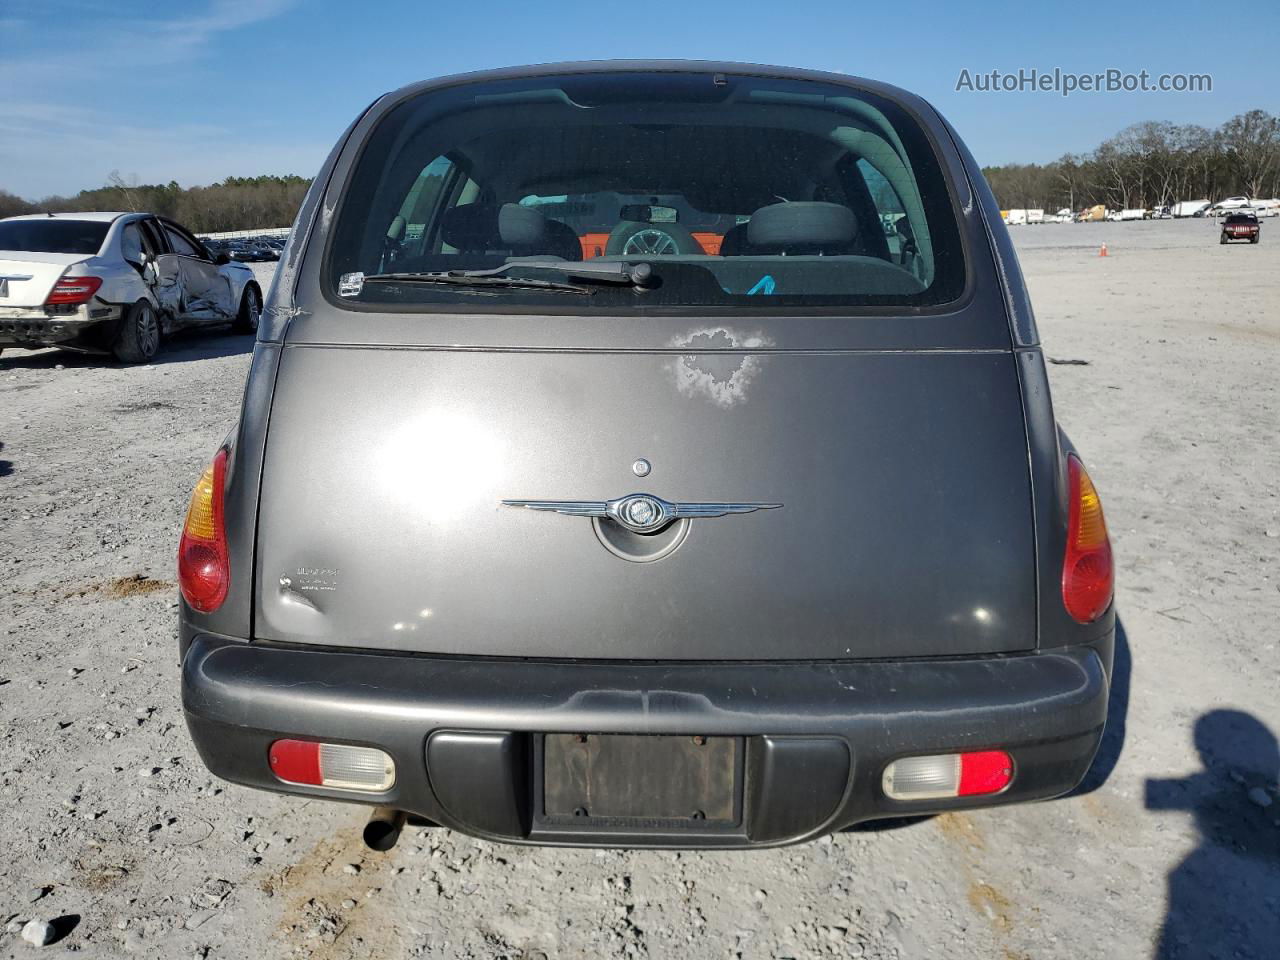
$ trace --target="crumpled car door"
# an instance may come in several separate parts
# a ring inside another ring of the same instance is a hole
[[[181,263],[186,307],[189,315],[199,320],[216,321],[230,319],[234,312],[230,303],[230,280],[211,262],[191,257],[181,257]]]
[[[169,248],[177,252],[181,277],[183,312],[188,318],[198,321],[225,321],[233,316],[234,308],[231,302],[231,286],[229,280],[212,261],[197,240],[172,223],[164,222],[163,227]]]
[[[151,290],[161,312],[180,322],[183,318],[181,258],[168,250],[155,224],[150,221],[146,221],[141,224],[144,242],[149,258],[143,269],[143,278]]]

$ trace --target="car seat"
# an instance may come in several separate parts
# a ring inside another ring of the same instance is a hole
[[[852,210],[839,204],[816,201],[787,201],[759,208],[747,223],[737,225],[725,233],[720,250],[720,256],[773,255],[852,255],[864,253],[858,241],[858,221]]]
[[[444,216],[441,234],[444,242],[465,253],[502,254],[519,257],[542,256],[574,261],[582,259],[581,245],[574,230],[562,222],[548,219],[535,209],[512,203],[501,204],[475,203],[451,208]]]

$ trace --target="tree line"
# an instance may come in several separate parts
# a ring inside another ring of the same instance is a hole
[[[1080,209],[1098,204],[1120,209],[1149,208],[1200,199],[1217,201],[1237,194],[1257,199],[1280,197],[1280,118],[1260,109],[1236,115],[1216,129],[1150,121],[1129,126],[1087,154],[1068,154],[1048,164],[1013,164],[985,167],[984,172],[1002,208]],[[103,187],[31,202],[0,189],[0,217],[29,213],[93,210],[146,211],[168,216],[200,233],[285,226],[291,224],[311,180],[295,176],[229,177],[217,184],[182,188],[175,180],[163,185],[138,185],[113,171]]]
[[[51,196],[38,201],[29,201],[0,189],[0,217],[32,213],[83,211],[145,211],[169,217],[196,232],[214,232],[276,227],[291,225],[311,180],[296,176],[229,177],[221,182],[207,186],[181,187],[175,180],[163,185],[131,183],[114,170],[103,187],[83,191],[73,196]]]
[[[1189,200],[1219,201],[1233,195],[1260,199],[1280,197],[1280,118],[1260,109],[1236,115],[1216,129],[1165,122],[1148,122],[1131,125],[1086,154],[1068,154],[1048,164],[1015,164],[987,167],[983,170],[1002,209],[1023,208],[1055,210],[1065,207],[1075,211],[1098,204],[1120,209],[1152,208]]]

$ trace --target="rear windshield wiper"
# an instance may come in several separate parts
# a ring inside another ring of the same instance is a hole
[[[520,288],[586,294],[595,293],[591,287],[580,284],[505,275],[510,271],[522,268],[557,271],[570,278],[589,282],[630,285],[637,288],[645,287],[654,275],[649,263],[603,262],[579,262],[529,259],[514,261],[492,269],[430,272],[397,272],[367,275],[360,278],[361,284],[371,282],[435,284],[480,287]]]
[[[572,278],[605,283],[629,284],[644,287],[653,279],[653,268],[648,262],[632,263],[621,261],[604,261],[592,260],[579,262],[547,259],[526,258],[512,261],[495,268],[480,270],[448,271],[448,276],[481,277],[500,276],[511,270],[526,267],[555,270]]]

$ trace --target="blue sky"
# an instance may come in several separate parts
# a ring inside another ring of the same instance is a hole
[[[1149,119],[1217,125],[1233,114],[1256,107],[1280,113],[1280,59],[1271,48],[1280,32],[1280,2],[1256,0],[1230,4],[1170,0],[1158,5],[1111,3],[1060,7],[1028,2],[912,4],[819,0],[648,0],[641,4],[555,0],[450,4],[424,2],[350,3],[327,0],[190,0],[170,5],[122,0],[0,0],[0,187],[30,198],[100,186],[113,169],[140,182],[208,183],[232,174],[313,173],[346,124],[377,95],[417,79],[484,67],[559,60],[628,57],[727,59],[814,67],[895,82],[927,98],[951,120],[982,163],[1050,160],[1067,151],[1083,151],[1130,123]],[[1212,93],[1077,94],[956,92],[960,70],[1013,72],[1023,67],[1086,73],[1108,69],[1212,74]]]

